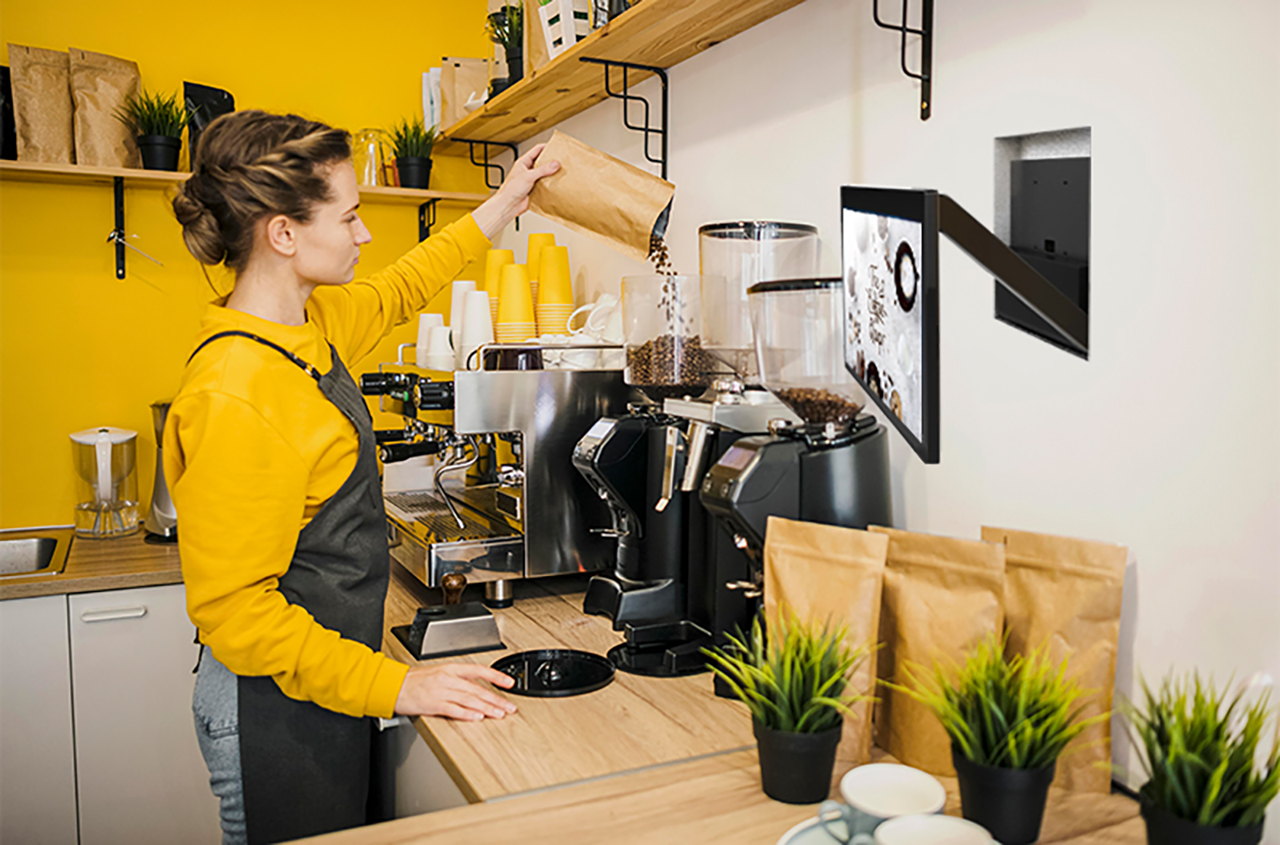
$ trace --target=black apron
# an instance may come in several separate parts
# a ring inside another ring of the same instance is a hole
[[[249,843],[273,843],[358,826],[366,822],[374,723],[370,718],[355,718],[285,696],[271,677],[238,676],[239,735],[244,802]],[[321,391],[355,427],[359,441],[358,460],[350,476],[301,531],[291,565],[279,581],[279,590],[289,603],[304,607],[319,624],[376,651],[381,650],[384,604],[389,580],[387,529],[370,412],[352,377],[330,344],[332,367],[325,374],[278,345],[247,332],[226,331],[207,338],[191,357],[211,341],[228,336],[244,336],[280,352],[316,380]]]

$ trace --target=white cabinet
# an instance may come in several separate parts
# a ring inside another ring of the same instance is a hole
[[[77,830],[70,660],[67,627],[67,596],[59,595],[0,601],[0,844],[11,845],[75,845]]]
[[[191,705],[197,649],[193,644],[194,630],[186,615],[183,585],[71,595],[68,599],[74,695],[75,745],[81,844],[175,842],[213,845],[221,840],[217,801],[210,790],[207,771],[196,740]]]

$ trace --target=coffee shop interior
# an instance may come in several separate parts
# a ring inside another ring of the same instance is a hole
[[[435,236],[485,239],[469,218],[536,147],[562,167],[533,186],[527,210],[471,252],[425,305],[348,367],[373,418],[390,561],[380,650],[401,664],[493,666],[516,712],[476,721],[368,711],[368,823],[281,828],[329,842],[1073,843],[1280,842],[1280,532],[1280,283],[1273,250],[1280,231],[1280,5],[1271,0],[1228,3],[804,0],[393,0],[371,6],[0,1],[7,120],[17,120],[0,165],[0,843],[217,842],[224,832],[191,712],[198,654],[183,578],[182,522],[164,481],[164,425],[207,308],[233,288],[234,273],[193,259],[174,213],[197,131],[227,111],[291,113],[349,131],[364,225],[357,284]],[[80,125],[95,108],[108,136],[125,125],[102,101],[136,106],[144,95],[174,96],[189,112],[173,133],[130,123],[118,162]],[[48,142],[49,109],[36,100],[59,61],[75,127],[63,154]],[[181,139],[173,166],[160,162],[162,134]],[[277,841],[259,829],[250,803],[248,841]]]

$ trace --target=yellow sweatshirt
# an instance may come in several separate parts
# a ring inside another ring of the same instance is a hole
[[[354,427],[318,388],[315,380],[277,351],[244,337],[228,337],[212,342],[188,364],[179,393],[171,405],[164,436],[165,473],[180,522],[179,543],[189,616],[214,656],[236,675],[271,676],[286,695],[350,715],[390,717],[408,667],[319,625],[303,607],[289,604],[278,590],[279,579],[290,566],[300,530],[349,477],[357,460],[358,439]],[[349,285],[317,287],[306,305],[307,322],[299,327],[279,324],[212,304],[201,325],[196,344],[223,330],[244,330],[280,345],[323,372],[330,370],[329,342],[348,366],[362,359],[396,326],[405,322],[491,244],[469,215],[418,246],[385,270]]]

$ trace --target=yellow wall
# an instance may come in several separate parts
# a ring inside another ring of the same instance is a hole
[[[214,297],[194,260],[186,251],[162,190],[126,190],[126,228],[133,243],[165,264],[159,268],[129,251],[126,280],[114,279],[114,249],[104,241],[113,224],[111,188],[0,182],[0,527],[70,523],[74,500],[69,433],[97,425],[115,425],[139,431],[139,483],[143,506],[150,502],[155,446],[148,404],[173,396],[203,308]],[[65,0],[2,0],[0,42],[60,49],[83,48],[137,61],[146,88],[177,91],[186,80],[231,90],[239,107],[294,112],[352,130],[390,124],[401,116],[421,115],[421,73],[447,55],[490,56],[483,28],[486,0],[395,0],[365,5],[327,0],[305,4],[226,0],[218,4]],[[375,239],[364,250],[360,267],[369,271],[385,266],[414,245],[417,235],[416,207],[409,205],[366,205],[362,214]],[[436,163],[431,187],[444,190],[483,191],[481,172],[462,159],[446,158]],[[414,340],[414,327],[400,328],[359,370],[394,356],[394,344]],[[440,223],[450,222],[466,209],[441,205]]]

